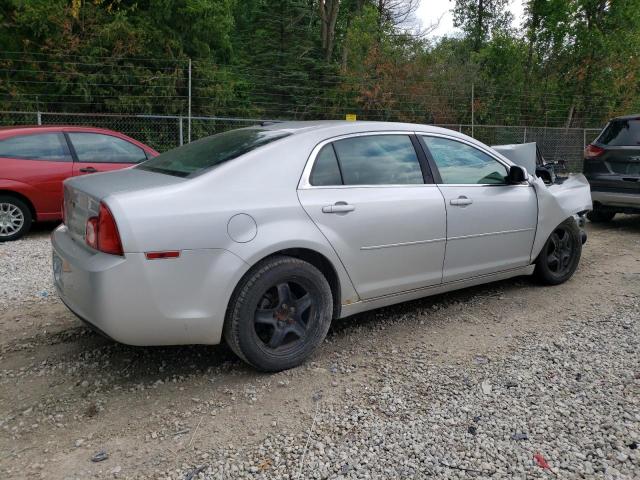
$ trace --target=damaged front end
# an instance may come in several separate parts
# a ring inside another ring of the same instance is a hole
[[[546,241],[554,230],[565,220],[571,217],[575,219],[581,231],[582,242],[586,242],[586,233],[584,229],[584,215],[593,208],[589,184],[583,174],[576,174],[568,177],[559,182],[547,186],[541,178],[530,179],[530,183],[534,186],[538,200],[538,224],[532,251],[532,258],[536,258],[542,249]]]
[[[586,178],[581,174],[560,177],[556,176],[556,168],[559,164],[546,162],[535,142],[523,144],[497,145],[492,148],[515,164],[525,168],[530,176],[530,182],[535,188],[538,200],[538,226],[532,252],[532,259],[537,257],[551,233],[564,221],[572,216],[580,229],[582,242],[586,243],[587,235],[584,229],[586,213],[593,209],[589,184]]]

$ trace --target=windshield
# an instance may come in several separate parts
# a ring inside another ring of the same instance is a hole
[[[600,136],[597,141],[602,144],[613,146],[633,146],[640,145],[640,119],[634,119],[630,120],[614,120],[609,123]]]
[[[290,135],[290,133],[279,130],[267,130],[256,128],[246,128],[233,130],[204,138],[166,152],[135,167],[145,170],[182,177],[194,176],[220,164],[238,157],[259,147]]]

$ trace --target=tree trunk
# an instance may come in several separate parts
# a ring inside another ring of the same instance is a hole
[[[335,35],[335,27],[337,19],[339,7],[339,0],[319,0],[319,7],[321,23],[321,41],[325,59],[328,63],[331,60],[333,52]]]
[[[475,52],[479,51],[482,44],[483,38],[483,27],[484,5],[484,0],[478,0],[478,5],[476,25],[475,32],[474,46],[473,48]]]

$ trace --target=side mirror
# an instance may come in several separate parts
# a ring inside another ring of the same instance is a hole
[[[507,178],[508,183],[513,185],[517,184],[521,184],[527,180],[528,176],[525,169],[520,166],[515,165],[510,167]]]

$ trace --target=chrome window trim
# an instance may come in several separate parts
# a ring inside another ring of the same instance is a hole
[[[351,185],[315,186],[310,184],[309,179],[318,154],[322,148],[328,144],[339,140],[364,136],[387,135],[401,135],[410,136],[416,133],[412,131],[405,131],[393,130],[391,131],[378,131],[360,132],[340,135],[323,140],[314,147],[304,167],[298,186],[298,190],[315,189],[343,189],[366,188],[397,188],[436,187],[435,184],[416,183],[414,184],[373,184]],[[416,151],[416,159],[419,155]]]

